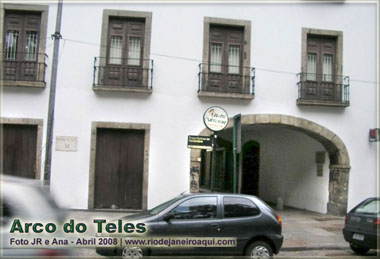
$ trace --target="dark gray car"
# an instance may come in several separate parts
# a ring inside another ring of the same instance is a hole
[[[253,258],[262,258],[269,257],[279,252],[283,242],[281,219],[267,204],[255,196],[245,195],[208,193],[210,194],[183,194],[154,208],[146,213],[122,218],[123,221],[145,222],[149,228],[148,237],[192,237],[215,238],[236,238],[237,243],[233,246],[207,247],[158,247],[154,246],[144,247],[135,246],[108,248],[97,248],[97,254],[110,256],[115,255],[121,255],[125,258],[140,258],[144,255],[247,255]]]
[[[349,212],[346,217],[345,221],[345,225],[343,230],[343,234],[346,241],[349,242],[351,249],[355,252],[359,254],[363,254],[367,253],[371,249],[376,249],[378,244],[379,237],[380,219],[380,198],[370,198],[365,200],[358,205]]]

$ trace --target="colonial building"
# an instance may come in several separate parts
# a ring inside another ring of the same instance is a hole
[[[342,1],[334,3],[198,3],[64,3],[58,63],[50,188],[62,206],[79,209],[127,209],[140,210],[150,208],[184,191],[195,190],[233,192],[233,176],[232,116],[241,114],[241,152],[238,156],[237,191],[258,196],[266,201],[274,203],[281,199],[286,206],[324,213],[342,214],[364,198],[377,195],[377,143],[368,142],[369,129],[378,127],[378,51],[377,2],[356,3]],[[57,4],[19,4],[5,0],[1,5],[1,61],[2,106],[1,110],[3,173],[44,180],[45,146],[50,85],[52,74],[53,41],[51,35],[55,33]],[[228,126],[218,134],[215,156],[215,173],[211,174],[212,152],[187,147],[188,135],[213,135],[203,124],[203,114],[209,106],[221,106],[230,116]]]

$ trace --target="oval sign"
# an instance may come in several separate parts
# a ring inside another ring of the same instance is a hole
[[[224,129],[227,126],[228,122],[228,115],[226,111],[222,108],[217,106],[213,106],[208,108],[205,112],[203,117],[204,123],[208,129],[209,129],[213,131],[220,131]]]

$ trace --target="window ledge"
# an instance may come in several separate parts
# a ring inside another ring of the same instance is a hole
[[[44,82],[24,81],[13,81],[3,80],[2,82],[2,86],[7,87],[20,87],[37,88],[44,88],[46,87],[46,83]]]
[[[339,102],[329,101],[313,100],[297,99],[297,105],[314,106],[322,106],[339,107],[346,107],[350,106],[350,103],[348,102]]]
[[[128,87],[124,87],[106,86],[100,86],[102,87],[97,86],[93,86],[93,90],[96,92],[123,92],[138,93],[142,93],[151,94],[153,90],[151,89],[139,87],[140,88]]]
[[[252,100],[254,99],[254,95],[250,94],[246,94],[230,93],[213,92],[209,92],[201,91],[202,92],[198,92],[198,97],[211,97],[220,98],[239,99],[248,100]]]

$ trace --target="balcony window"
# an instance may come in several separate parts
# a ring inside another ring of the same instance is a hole
[[[45,87],[46,53],[45,55],[46,33],[47,26],[46,21],[48,8],[44,6],[24,5],[16,5],[6,4],[4,8],[5,9],[4,22],[4,50],[1,56],[3,64],[3,86]],[[27,10],[34,10],[32,11],[25,11]]]
[[[205,17],[204,28],[203,62],[199,66],[200,70],[198,75],[199,77],[198,96],[203,97],[215,97],[230,98],[253,99],[254,95],[254,69],[250,67],[250,31],[251,25],[250,21],[237,20]]]
[[[115,91],[138,92],[145,92],[150,93],[152,90],[152,83],[153,61],[149,59],[150,49],[151,13],[113,10],[105,10],[103,14],[103,26],[101,56],[95,58],[93,89],[97,91]]]
[[[345,107],[349,105],[349,78],[342,75],[342,48],[343,36],[342,32],[324,30],[304,29],[303,30],[302,55],[304,59],[302,62],[302,70],[298,84],[299,96],[297,102],[298,105],[307,105],[336,106]]]

